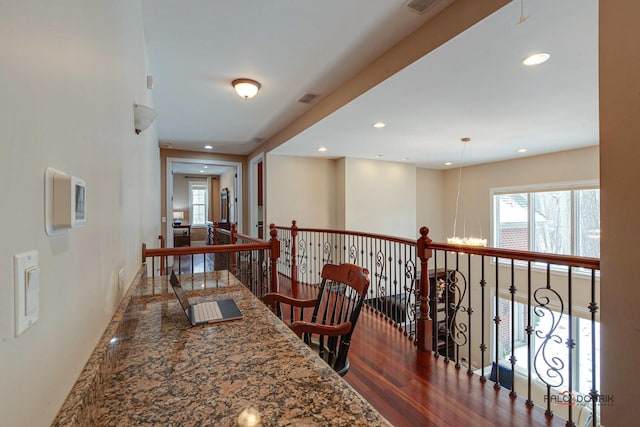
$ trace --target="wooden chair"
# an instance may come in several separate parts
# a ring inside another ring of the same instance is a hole
[[[368,270],[352,264],[345,263],[340,265],[326,264],[322,271],[322,278],[317,297],[313,299],[300,300],[276,293],[266,294],[263,299],[264,303],[275,308],[276,314],[283,320],[283,312],[281,304],[287,304],[291,322],[288,326],[312,348],[337,372],[342,376],[346,374],[350,367],[347,356],[353,331],[369,286]],[[313,312],[309,320],[305,320],[304,307],[314,307]]]

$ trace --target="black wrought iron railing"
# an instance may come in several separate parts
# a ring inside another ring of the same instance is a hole
[[[294,286],[298,283],[315,285],[321,281],[320,276],[323,266],[328,263],[338,264],[348,262],[367,268],[370,274],[370,285],[364,304],[386,318],[413,340],[416,332],[416,242],[408,239],[358,232],[304,228],[298,228],[294,220],[292,227],[276,227],[281,238],[281,252],[278,263],[278,272],[291,279]]]
[[[428,237],[428,229],[423,228],[417,241],[372,234],[348,231],[298,228],[294,220],[292,227],[276,227],[282,237],[281,252],[277,267],[279,273],[291,278],[292,283],[317,283],[324,263],[352,262],[370,270],[371,285],[365,305],[393,323],[416,343],[419,350],[428,351],[483,381],[493,381],[495,388],[507,388],[511,397],[522,396],[526,405],[536,404],[545,408],[548,416],[557,415],[567,420],[567,425],[585,425],[585,419],[595,426],[598,420],[600,356],[599,339],[599,259],[434,243]]]

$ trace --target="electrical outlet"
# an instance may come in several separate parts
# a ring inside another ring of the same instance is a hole
[[[118,280],[119,290],[123,290],[125,284],[125,280],[126,280],[124,268],[121,268],[118,273]]]

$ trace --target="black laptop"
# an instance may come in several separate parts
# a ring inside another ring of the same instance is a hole
[[[170,283],[191,325],[196,325],[220,322],[230,320],[241,319],[243,315],[233,299],[229,299],[191,304],[174,271],[172,270],[170,279]]]

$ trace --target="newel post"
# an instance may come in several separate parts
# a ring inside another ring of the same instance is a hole
[[[298,280],[297,279],[298,275],[297,272],[297,259],[296,248],[297,236],[298,232],[297,221],[293,219],[291,229],[291,256],[292,260],[291,265],[291,276],[292,290],[297,291]]]
[[[428,237],[429,229],[426,227],[420,227],[420,237],[417,241],[417,254],[420,259],[420,275],[418,295],[418,310],[416,314],[417,320],[417,326],[416,337],[418,350],[425,352],[432,351],[433,334],[432,329],[432,320],[430,315],[429,298],[429,292],[430,288],[429,283],[428,260],[432,257],[432,251],[429,246],[433,241]]]
[[[270,242],[271,246],[270,251],[270,260],[271,282],[271,287],[270,292],[278,292],[279,287],[278,284],[278,278],[277,261],[280,255],[280,242],[277,237],[277,229],[275,228],[275,224],[271,223],[269,227],[270,229],[270,235],[271,237]]]

